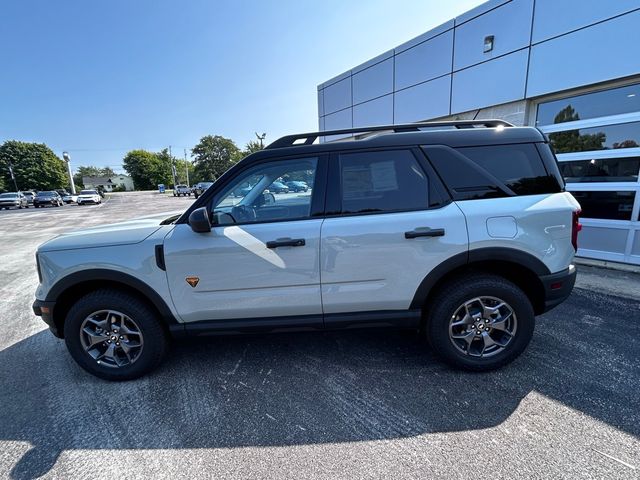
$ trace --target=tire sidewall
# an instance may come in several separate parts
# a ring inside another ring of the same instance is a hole
[[[152,370],[159,362],[166,350],[166,336],[152,310],[143,302],[134,297],[119,292],[97,291],[82,298],[70,309],[64,324],[64,334],[66,346],[74,360],[84,369],[95,376],[109,380],[127,380],[137,378]],[[85,352],[80,339],[80,328],[85,319],[93,312],[110,309],[118,311],[130,317],[138,325],[143,337],[143,347],[140,356],[133,364],[118,368],[113,368],[99,365],[90,355]]]
[[[473,370],[490,370],[504,365],[511,362],[525,350],[532,338],[535,326],[535,318],[533,308],[527,296],[516,286],[510,282],[500,277],[490,276],[482,277],[478,276],[468,280],[455,283],[455,288],[447,291],[446,295],[439,295],[429,312],[427,322],[427,336],[432,348],[450,363],[456,366]],[[495,355],[485,358],[472,357],[461,352],[454,346],[449,337],[449,323],[452,316],[463,303],[473,298],[482,296],[495,297],[505,301],[514,311],[517,321],[517,327],[515,336],[503,351]]]

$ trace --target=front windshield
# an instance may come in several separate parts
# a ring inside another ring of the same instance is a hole
[[[97,195],[97,192],[94,190],[83,190],[79,193],[82,195]]]
[[[49,191],[40,191],[42,192],[38,192],[37,196],[50,196],[54,194],[53,192]]]
[[[13,193],[2,193],[4,194],[0,194],[0,198],[17,198],[17,194]]]

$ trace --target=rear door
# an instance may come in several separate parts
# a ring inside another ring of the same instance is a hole
[[[447,199],[420,150],[414,149],[388,149],[351,152],[337,155],[332,159],[327,194],[327,216],[322,227],[321,240],[321,268],[322,300],[326,325],[332,326],[332,314],[352,312],[401,311],[408,310],[420,283],[432,269],[448,258],[467,251],[467,234],[464,216],[458,207]]]

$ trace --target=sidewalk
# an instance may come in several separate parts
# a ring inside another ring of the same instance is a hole
[[[578,271],[575,287],[578,288],[608,294],[640,301],[640,273],[630,271],[616,270],[597,266],[587,265],[583,262],[579,260],[575,263]]]

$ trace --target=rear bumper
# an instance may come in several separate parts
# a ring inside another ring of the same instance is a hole
[[[56,325],[53,319],[53,313],[55,306],[55,302],[48,302],[35,299],[32,307],[35,315],[41,317],[44,322],[48,325],[50,330],[55,336],[59,338],[63,338],[63,334],[59,330]]]
[[[577,271],[574,265],[570,265],[568,268],[560,272],[548,275],[540,276],[540,279],[543,285],[545,295],[543,312],[547,312],[566,300],[572,292],[576,279]]]

